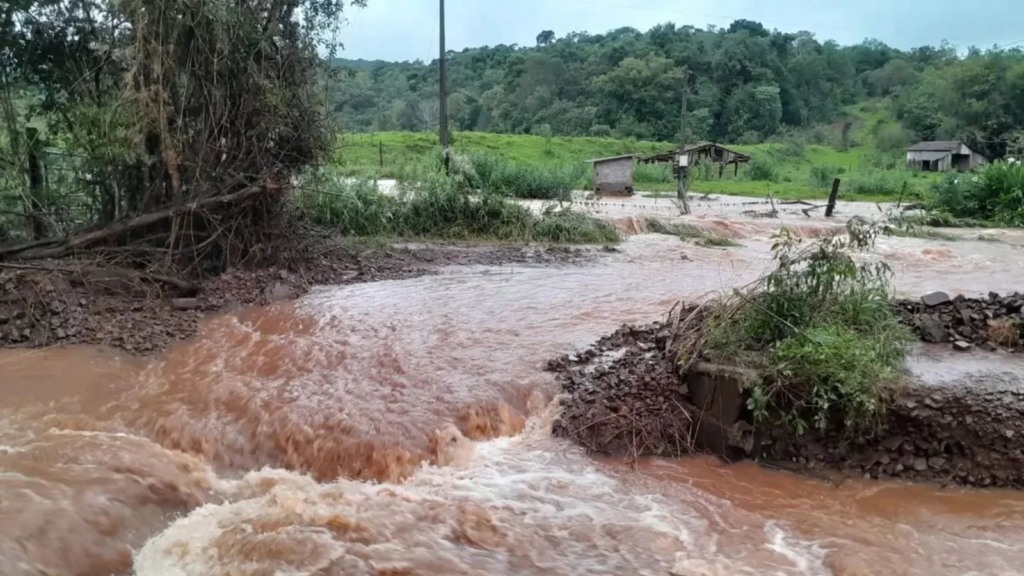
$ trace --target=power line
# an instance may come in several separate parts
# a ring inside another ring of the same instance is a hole
[[[998,49],[1001,50],[1005,50],[1021,44],[1024,44],[1024,39],[1021,39],[999,47]]]
[[[742,19],[746,19],[746,17],[741,15],[733,15],[715,14],[703,12],[689,11],[669,10],[640,5],[634,5],[620,4],[609,2],[593,0],[569,0],[567,1],[595,6],[652,12],[668,15],[669,14],[680,16],[700,17],[730,22]],[[834,26],[815,26],[815,29],[844,31],[847,32],[857,32],[849,28]],[[768,22],[773,25],[788,24],[785,22]]]

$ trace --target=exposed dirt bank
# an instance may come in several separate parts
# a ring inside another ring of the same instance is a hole
[[[675,456],[693,451],[694,409],[687,397],[685,386],[681,385],[672,361],[665,352],[671,334],[664,324],[654,324],[640,327],[626,326],[597,342],[594,346],[579,354],[559,358],[548,363],[548,370],[555,372],[564,393],[561,417],[552,424],[555,435],[571,438],[595,453],[631,456]]]
[[[746,414],[723,429],[729,453],[755,458],[776,467],[827,477],[897,478],[974,486],[1024,488],[1024,389],[986,389],[982,387],[935,387],[913,382],[885,414],[873,435],[853,440],[839,434],[796,437],[778,430],[755,430]],[[555,427],[555,434],[573,439],[595,453],[620,457],[683,455],[700,445],[700,427],[710,419],[697,408],[686,380],[675,375],[672,356],[665,351],[670,332],[663,322],[645,326],[624,327],[581,354],[561,358],[548,364],[563,388],[563,412]]]
[[[90,266],[80,262],[58,261],[35,262],[30,265],[0,265],[0,347],[39,347],[63,344],[90,344],[114,347],[138,354],[154,353],[166,348],[169,344],[195,335],[201,317],[247,306],[256,306],[299,297],[315,285],[337,285],[409,278],[429,274],[443,265],[553,264],[584,261],[596,257],[592,249],[535,246],[446,244],[375,246],[342,241],[322,242],[317,249],[287,255],[278,266],[231,270],[222,275],[182,287],[101,266]]]

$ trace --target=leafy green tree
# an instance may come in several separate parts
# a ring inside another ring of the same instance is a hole
[[[637,121],[630,125],[628,132],[639,137],[654,137],[665,140],[671,139],[678,129],[678,104],[682,86],[682,70],[672,60],[652,55],[641,58],[626,58],[614,68],[594,81],[596,88],[603,97],[601,102],[605,116],[621,118],[619,124],[625,121],[625,113],[630,115]]]
[[[1024,126],[1024,53],[1018,50],[970,51],[963,57],[947,44],[902,51],[872,39],[849,47],[822,40],[807,32],[779,32],[749,20],[737,20],[726,28],[658,25],[645,32],[626,27],[599,34],[572,32],[557,39],[549,29],[538,34],[536,47],[502,45],[469,49],[451,55],[449,63],[451,93],[465,95],[466,101],[450,102],[453,120],[461,129],[527,133],[545,123],[558,135],[589,135],[592,126],[607,126],[617,134],[674,141],[678,134],[683,67],[691,71],[686,123],[694,138],[761,141],[791,129],[809,129],[841,119],[845,107],[868,98],[886,98],[906,129],[922,138],[968,138],[979,142],[1006,140],[1006,134]],[[385,116],[394,125],[423,125],[403,105],[409,98],[430,98],[436,91],[437,63],[404,62],[335,61],[335,65],[356,69],[357,76],[340,80],[334,102],[345,102],[337,112],[348,130],[372,129]],[[998,155],[1004,146],[988,143],[984,151]],[[369,90],[373,98],[351,97],[357,90]]]

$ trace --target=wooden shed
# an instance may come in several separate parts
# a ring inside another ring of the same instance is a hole
[[[952,170],[964,171],[971,170],[989,161],[986,157],[972,149],[961,141],[935,141],[933,142],[920,142],[907,149],[906,163],[909,168],[921,171],[936,172],[944,172]]]
[[[738,171],[738,164],[749,162],[751,157],[713,142],[702,142],[697,144],[685,146],[682,151],[675,149],[642,158],[640,162],[645,164],[664,163],[671,163],[674,167],[678,166],[678,160],[679,156],[685,156],[687,165],[691,167],[701,164],[710,163],[719,165],[719,176],[727,164],[734,164],[734,171]]]
[[[593,166],[593,174],[594,192],[598,195],[632,195],[634,191],[633,186],[634,164],[635,154],[588,160]]]

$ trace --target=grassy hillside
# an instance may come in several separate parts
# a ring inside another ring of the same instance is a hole
[[[588,159],[632,153],[648,154],[671,149],[673,144],[594,137],[544,137],[529,135],[514,135],[471,132],[454,133],[452,147],[455,151],[465,153],[487,153],[500,156],[512,162],[528,164],[581,164]],[[405,166],[422,162],[440,151],[437,133],[378,132],[359,134],[346,134],[338,138],[335,156],[338,165],[351,174],[365,174],[383,177],[397,177]],[[383,150],[383,165],[379,162]]]
[[[730,146],[754,158],[734,175],[732,167],[727,167],[722,178],[710,167],[692,172],[690,188],[695,193],[764,196],[770,191],[778,199],[826,199],[833,177],[842,179],[841,197],[850,200],[876,200],[895,199],[903,190],[907,199],[921,198],[927,194],[938,175],[906,171],[902,165],[902,142],[887,142],[888,134],[899,127],[880,103],[864,103],[845,110],[852,123],[845,151],[842,146],[840,125],[818,127],[810,131],[789,134],[770,143]],[[571,169],[579,174],[578,188],[590,186],[584,160],[629,153],[648,154],[674,148],[672,143],[589,137],[555,137],[461,132],[454,135],[453,149],[469,156],[485,154],[517,165]],[[389,178],[399,178],[413,174],[439,153],[436,133],[381,132],[340,136],[335,154],[336,165],[347,175]],[[639,166],[635,177],[637,190],[650,193],[675,191],[676,185],[667,166]],[[881,142],[888,151],[879,150]]]

